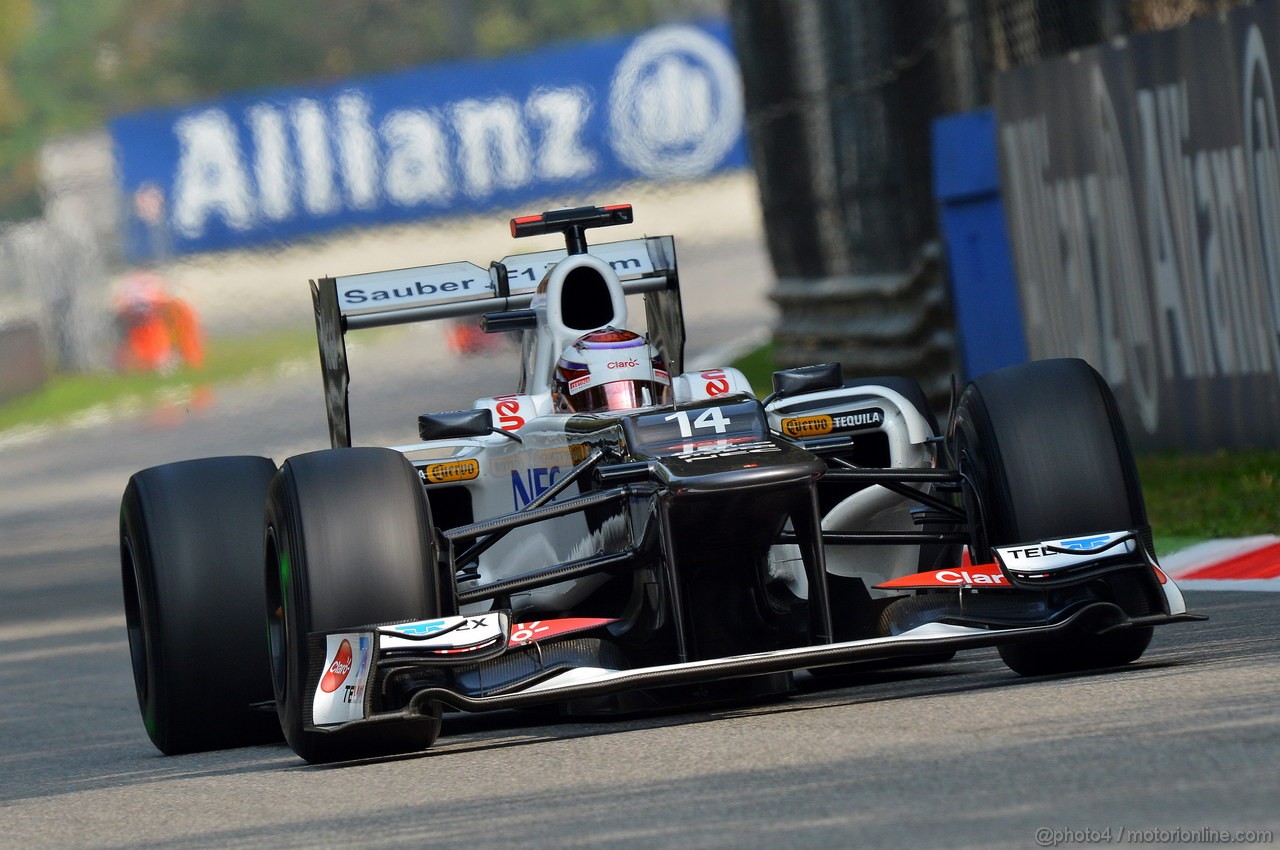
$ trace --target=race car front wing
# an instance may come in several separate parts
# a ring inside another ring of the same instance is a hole
[[[717,681],[859,662],[878,661],[1040,640],[1077,630],[1096,633],[1204,619],[1184,612],[1132,617],[1110,602],[1092,602],[1049,624],[1012,627],[989,627],[935,621],[896,635],[632,669],[614,669],[553,661],[554,654],[542,651],[575,634],[604,629],[611,621],[584,618],[513,624],[505,611],[310,635],[322,663],[309,672],[308,687],[313,695],[305,720],[308,731],[335,732],[359,724],[374,724],[433,714],[440,704],[468,712],[520,708],[650,689]],[[524,655],[529,671],[520,682],[496,688],[476,687],[474,677],[448,676],[450,670],[474,669],[518,653]],[[400,709],[376,710],[389,677],[408,670],[426,673]]]

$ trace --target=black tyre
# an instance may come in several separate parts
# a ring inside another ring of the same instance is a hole
[[[974,559],[989,562],[995,546],[1123,529],[1147,529],[1148,520],[1136,469],[1125,430],[1110,390],[1100,375],[1081,359],[1056,359],[1022,364],[980,376],[967,387],[958,404],[950,436],[954,463],[968,477],[965,496],[971,515],[981,517],[972,527]],[[1001,647],[1001,655],[1010,668],[1026,676],[1125,664],[1139,657],[1151,639],[1150,627],[1096,635],[1083,633],[1049,641]],[[1146,600],[1131,601],[1118,591],[1104,590],[1101,597],[1129,611]]]
[[[440,615],[434,539],[428,503],[417,473],[398,451],[376,448],[351,448],[322,451],[295,457],[285,462],[272,482],[267,502],[265,558],[266,596],[272,678],[280,724],[291,748],[309,762],[316,763],[422,750],[433,743],[440,727],[440,714],[336,732],[309,731],[305,728],[315,683],[306,681],[315,651],[322,654],[325,648],[308,646],[307,634]]]
[[[149,737],[164,754],[175,754],[243,746],[280,739],[280,729],[272,712],[252,709],[253,703],[269,703],[272,697],[268,652],[261,625],[263,504],[276,466],[261,457],[221,457],[175,463],[144,470],[131,477],[123,496],[120,517],[120,549],[125,615],[138,702]]]

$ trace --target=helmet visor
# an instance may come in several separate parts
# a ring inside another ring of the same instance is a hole
[[[571,395],[567,400],[571,410],[582,412],[609,411],[622,411],[659,404],[667,403],[670,398],[670,386],[659,382],[622,380],[588,388],[576,394]]]

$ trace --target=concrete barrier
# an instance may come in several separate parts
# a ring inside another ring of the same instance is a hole
[[[0,326],[0,404],[6,403],[14,398],[41,388],[48,379],[48,370],[38,327],[33,321],[19,321]]]

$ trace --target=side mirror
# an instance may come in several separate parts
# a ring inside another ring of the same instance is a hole
[[[783,397],[829,389],[836,389],[844,386],[841,363],[835,362],[782,370],[772,373],[773,397]]]
[[[492,411],[485,409],[465,410],[423,414],[418,417],[418,429],[420,438],[425,441],[454,438],[483,436],[493,432]]]

